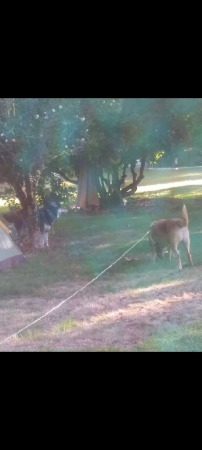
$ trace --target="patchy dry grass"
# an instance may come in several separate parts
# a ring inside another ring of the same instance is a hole
[[[181,330],[181,343],[180,348],[187,352],[191,349],[188,343],[189,329],[194,323],[200,324],[202,312],[201,292],[202,288],[201,273],[201,267],[184,268],[182,274],[165,264],[164,268],[158,266],[155,268],[151,267],[146,274],[137,275],[134,268],[133,273],[111,274],[111,279],[98,280],[76,297],[69,300],[60,308],[30,329],[26,330],[18,336],[3,344],[2,351],[112,351],[170,351],[177,350],[177,330]],[[13,299],[9,301],[10,305],[4,301],[1,305],[1,309],[4,313],[1,317],[1,339],[28,323],[58,304],[55,294],[60,290],[64,297],[70,295],[73,291],[83,286],[81,282],[71,282],[52,287],[52,295],[45,303],[43,298],[39,299]],[[195,332],[195,341],[192,340],[191,351],[202,351],[202,342],[201,329],[199,325]],[[114,289],[109,289],[110,284],[114,285]],[[183,332],[185,336],[185,341],[183,341]],[[197,341],[197,347],[193,346]]]

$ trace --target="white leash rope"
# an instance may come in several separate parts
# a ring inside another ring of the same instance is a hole
[[[47,316],[55,310],[62,306],[64,303],[72,298],[82,291],[91,284],[95,281],[102,275],[119,261],[131,250],[137,245],[145,238],[148,233],[147,231],[142,238],[141,238],[127,250],[114,262],[111,265],[106,268],[99,274],[89,282],[70,296],[64,300],[47,312],[41,316],[37,319],[30,323],[26,326],[22,328],[18,331],[9,336],[2,341],[0,342],[0,346],[1,345],[11,338],[16,336],[20,333],[33,325],[42,319]]]

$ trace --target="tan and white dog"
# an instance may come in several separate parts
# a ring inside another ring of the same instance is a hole
[[[189,221],[188,216],[187,209],[184,204],[182,210],[181,218],[161,219],[153,222],[150,227],[149,234],[149,240],[151,245],[153,262],[157,256],[162,258],[163,248],[168,247],[170,251],[170,260],[171,258],[171,253],[175,254],[178,259],[178,266],[180,271],[182,268],[182,264],[178,248],[178,244],[182,241],[186,247],[188,258],[190,265],[193,265],[192,258],[190,250],[190,244],[189,227],[188,229]]]

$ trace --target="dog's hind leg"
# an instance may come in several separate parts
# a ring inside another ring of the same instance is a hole
[[[193,266],[192,255],[191,256],[190,245],[190,239],[188,235],[184,238],[184,241],[183,241],[187,251],[188,258],[189,264]]]
[[[178,266],[179,270],[182,270],[182,264],[179,251],[177,248],[177,244],[175,243],[173,243],[171,249],[172,252],[177,256],[178,260]]]

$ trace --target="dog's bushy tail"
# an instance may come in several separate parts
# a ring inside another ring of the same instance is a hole
[[[188,226],[189,222],[187,209],[185,205],[183,205],[181,217],[182,217],[183,224],[184,226]]]

